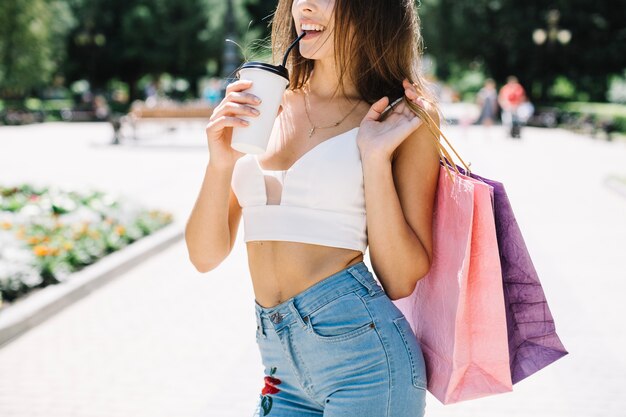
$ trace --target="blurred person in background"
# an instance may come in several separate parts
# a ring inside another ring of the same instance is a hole
[[[210,107],[215,107],[219,104],[223,97],[222,94],[223,84],[225,84],[221,79],[216,77],[212,77],[203,91],[203,97],[205,101],[207,101]]]
[[[484,85],[477,94],[477,103],[480,108],[480,115],[475,124],[481,124],[485,126],[491,126],[495,121],[498,109],[498,94],[496,88],[496,82],[490,78],[485,81]]]
[[[502,110],[502,122],[505,127],[506,125],[510,137],[515,138],[521,138],[521,123],[518,112],[520,105],[526,101],[526,92],[515,76],[510,76],[507,78],[507,82],[500,90],[498,97],[498,103]]]
[[[525,96],[524,101],[518,106],[517,113],[518,120],[521,125],[525,125],[528,121],[533,115],[535,109],[533,104],[532,104],[527,96]]]

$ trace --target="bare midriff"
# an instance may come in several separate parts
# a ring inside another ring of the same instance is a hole
[[[363,253],[358,250],[289,241],[264,240],[247,242],[248,260],[256,301],[263,307],[273,307],[289,299],[329,276],[363,260]],[[257,159],[264,169],[279,170],[292,166],[297,159],[321,141],[349,130],[358,126],[369,109],[369,105],[362,101],[352,114],[339,126],[328,129],[322,129],[319,135],[312,139],[307,136],[309,126],[301,93],[286,90],[283,101],[283,111],[280,116],[283,133],[287,140],[271,137],[267,152]],[[332,108],[325,108],[329,114],[341,114],[344,109]],[[344,108],[350,108],[349,104],[344,104]],[[326,121],[319,120],[327,125]]]
[[[269,308],[277,305],[295,296],[325,278],[363,260],[363,253],[355,250],[296,242],[282,241],[251,241],[246,243],[248,252],[248,260],[255,296],[256,302],[263,307]]]

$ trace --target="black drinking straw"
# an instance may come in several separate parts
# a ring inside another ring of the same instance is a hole
[[[303,31],[303,32],[288,48],[284,56],[282,66],[285,68],[288,57],[289,54],[296,44],[306,35],[306,31]]]

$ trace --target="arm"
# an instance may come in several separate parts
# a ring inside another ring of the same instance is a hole
[[[252,82],[248,80],[239,80],[229,85],[226,90],[226,95],[222,101],[214,110],[206,129],[210,158],[200,192],[185,228],[185,238],[191,262],[199,272],[207,272],[218,266],[228,255],[233,247],[242,210],[231,188],[232,175],[237,160],[244,155],[231,147],[233,127],[245,128],[250,123],[239,117],[244,115],[255,117],[259,114],[252,106],[260,104],[260,100],[252,94],[243,92],[252,86]]]
[[[185,228],[185,238],[190,260],[199,272],[207,272],[215,268],[226,258],[233,248],[241,216],[241,209],[230,187],[234,167],[220,167],[209,162],[206,169],[204,179],[197,199]]]
[[[389,297],[393,300],[409,296],[413,291],[418,280],[428,273],[432,258],[432,220],[439,169],[439,154],[431,133],[426,125],[422,124],[399,145],[392,160],[374,155],[364,160],[364,175],[367,215],[368,238],[373,269]],[[429,113],[439,126],[439,117],[435,111],[426,107]]]

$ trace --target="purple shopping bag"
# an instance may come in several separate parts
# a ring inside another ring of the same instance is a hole
[[[515,217],[503,184],[471,173],[470,177],[484,182],[493,187],[494,195],[494,210],[496,230],[502,273],[508,335],[511,373],[513,385],[562,357],[568,354],[556,332],[554,321],[538,276],[531,259]]]

